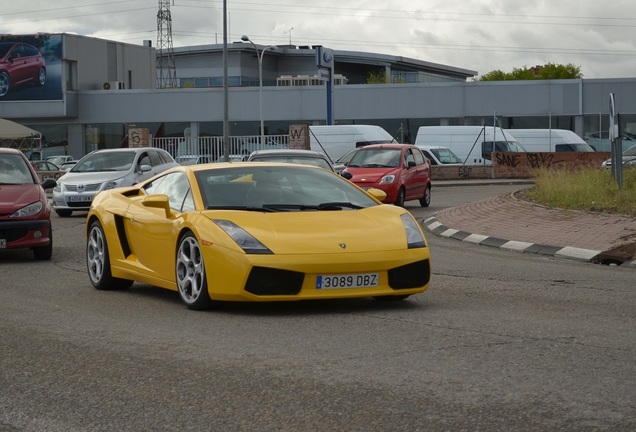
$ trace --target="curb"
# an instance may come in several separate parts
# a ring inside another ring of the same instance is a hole
[[[436,220],[436,214],[423,220],[423,224],[426,229],[436,235],[443,237],[462,241],[474,244],[488,246],[506,250],[549,256],[602,264],[602,262],[598,260],[598,256],[606,251],[601,251],[571,247],[567,246],[562,247],[523,242],[503,239],[466,232],[446,227]],[[610,264],[619,266],[636,267],[636,260],[619,264],[616,263]]]

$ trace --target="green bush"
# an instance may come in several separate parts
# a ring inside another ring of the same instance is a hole
[[[561,208],[603,212],[636,216],[636,167],[625,168],[623,175],[623,189],[619,190],[617,182],[612,179],[611,170],[589,168],[576,172],[541,169],[534,175],[535,186],[527,192],[530,197],[547,205]]]

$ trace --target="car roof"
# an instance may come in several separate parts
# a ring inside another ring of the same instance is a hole
[[[330,172],[318,166],[299,164],[293,164],[281,162],[260,162],[258,163],[242,161],[240,162],[219,162],[204,164],[190,165],[186,165],[170,168],[170,171],[174,170],[189,171],[203,171],[212,169],[233,168],[243,168],[248,167],[252,168],[259,167],[259,168],[266,167],[283,167],[287,169],[299,168],[304,169],[315,169]]]
[[[23,153],[19,150],[14,148],[4,147],[0,147],[0,153],[11,154],[18,154]]]
[[[367,149],[387,148],[392,149],[413,148],[418,148],[418,147],[412,144],[408,144],[392,143],[387,142],[387,143],[376,144],[372,144],[364,146],[359,148],[360,150]]]
[[[92,153],[99,153],[122,152],[138,152],[148,150],[155,150],[162,151],[162,149],[154,147],[133,147],[135,148],[127,147],[123,147],[121,148],[117,148],[101,149],[93,151]]]
[[[277,155],[300,156],[304,156],[321,158],[325,158],[325,155],[319,152],[310,150],[300,149],[268,149],[264,150],[257,150],[251,153],[250,157],[254,156]]]

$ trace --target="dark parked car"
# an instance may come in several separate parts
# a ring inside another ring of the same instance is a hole
[[[45,59],[37,48],[29,44],[18,42],[0,42],[0,97],[4,97],[10,90],[20,85],[25,84],[33,83],[39,86],[44,86],[46,79],[46,66]]]
[[[49,260],[52,255],[52,246],[51,209],[44,190],[55,186],[56,180],[48,179],[41,184],[34,169],[24,154],[17,149],[0,147],[0,250],[28,248],[33,250],[35,258],[39,260]]]

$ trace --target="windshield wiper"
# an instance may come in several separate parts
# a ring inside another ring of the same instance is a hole
[[[326,203],[322,203],[317,206],[319,210],[341,210],[344,208],[360,209],[364,207],[357,205],[350,202],[324,202]]]
[[[270,212],[276,212],[277,210],[268,205],[263,205],[262,207],[252,206],[225,205],[211,205],[206,207],[207,210],[232,210],[247,211]]]

